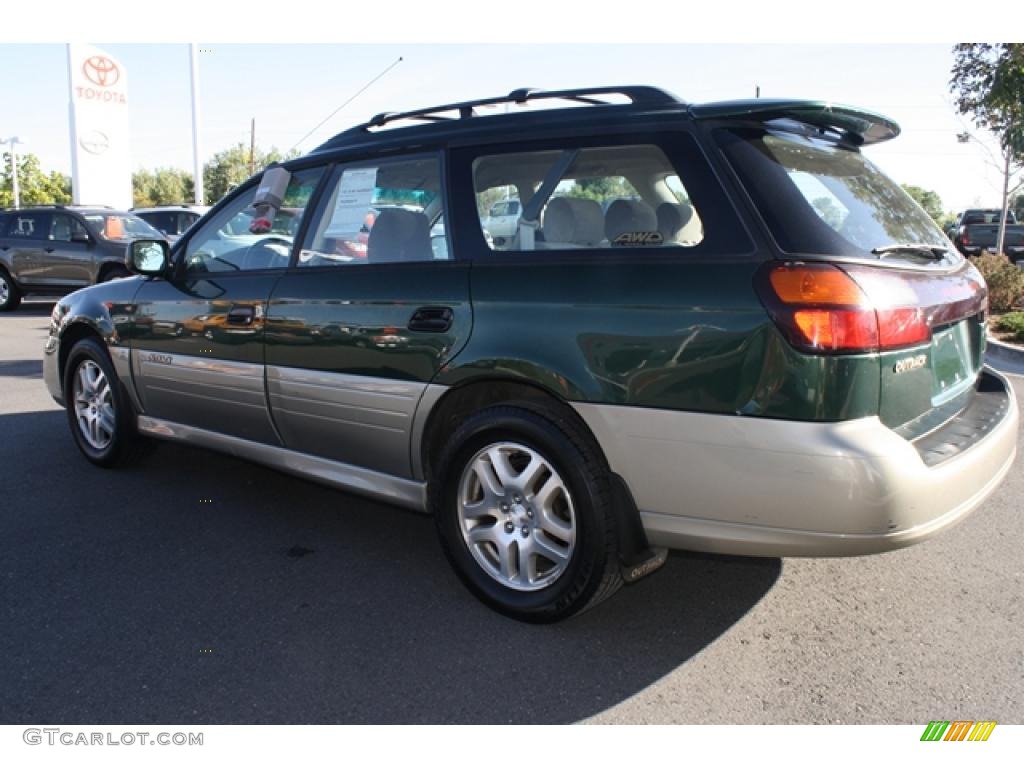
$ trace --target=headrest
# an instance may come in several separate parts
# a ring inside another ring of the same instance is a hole
[[[663,203],[656,209],[657,227],[666,242],[694,244],[701,241],[703,235],[703,230],[699,219],[695,214],[693,207],[686,203]]]
[[[420,212],[396,208],[384,208],[377,216],[369,233],[367,245],[367,262],[372,263],[414,261],[429,261],[433,257],[430,240],[428,216]]]
[[[625,233],[651,233],[659,231],[657,217],[651,206],[644,202],[635,200],[618,199],[613,201],[609,206],[605,214],[604,225],[604,233],[611,245],[616,246],[616,238]]]
[[[595,201],[587,199],[567,197],[558,197],[551,200],[546,207],[542,229],[546,243],[568,243],[584,246],[598,246],[603,238],[603,217],[600,205]]]

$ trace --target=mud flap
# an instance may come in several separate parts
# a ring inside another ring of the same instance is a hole
[[[619,561],[621,576],[627,584],[635,582],[656,571],[666,562],[668,549],[664,548],[650,548],[634,499],[625,482],[619,475],[611,472],[611,485],[613,506],[616,516],[619,545]]]

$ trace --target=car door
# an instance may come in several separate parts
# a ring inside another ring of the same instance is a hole
[[[49,283],[70,286],[84,286],[90,284],[94,257],[95,243],[82,223],[74,215],[56,212],[51,215],[47,240],[42,250],[42,277]]]
[[[46,263],[43,258],[44,250],[48,246],[46,238],[49,230],[50,216],[49,212],[24,212],[16,211],[11,213],[8,219],[5,239],[2,245],[6,258],[11,266],[12,276],[16,282],[26,285],[45,285],[48,281],[46,277]]]
[[[254,181],[238,192],[186,241],[176,247],[173,277],[146,281],[137,294],[132,346],[133,371],[145,413],[149,416],[223,434],[275,445],[281,444],[267,410],[264,382],[264,331],[268,300],[272,289],[287,267],[294,243],[294,227],[301,221],[305,206],[322,175],[322,166],[294,172],[284,197],[289,211],[278,211],[268,232],[257,225],[258,213],[252,206],[257,186]]]
[[[440,153],[346,164],[335,169],[310,222],[296,264],[274,287],[268,311],[266,337],[267,389],[272,416],[288,448],[396,476],[411,477],[410,438],[416,406],[436,373],[464,346],[472,328],[467,263],[451,259],[450,228],[444,225],[447,209]],[[373,217],[366,216],[371,207],[380,211]]]

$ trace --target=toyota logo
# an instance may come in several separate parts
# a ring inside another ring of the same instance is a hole
[[[110,59],[101,55],[96,55],[87,59],[82,66],[82,72],[89,81],[98,86],[103,87],[112,86],[117,83],[120,77],[120,71],[117,65]]]

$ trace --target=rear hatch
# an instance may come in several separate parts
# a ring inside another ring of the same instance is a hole
[[[898,186],[869,161],[860,147],[898,135],[896,124],[873,113],[812,103],[783,102],[730,120],[719,111],[715,137],[782,253],[779,260],[764,268],[758,291],[778,326],[797,349],[809,355],[847,355],[877,366],[881,384],[878,414],[883,422],[911,440],[937,428],[968,407],[979,380],[984,355],[987,288],[978,271],[959,254],[932,219]],[[836,380],[821,385],[839,387],[849,384]]]

